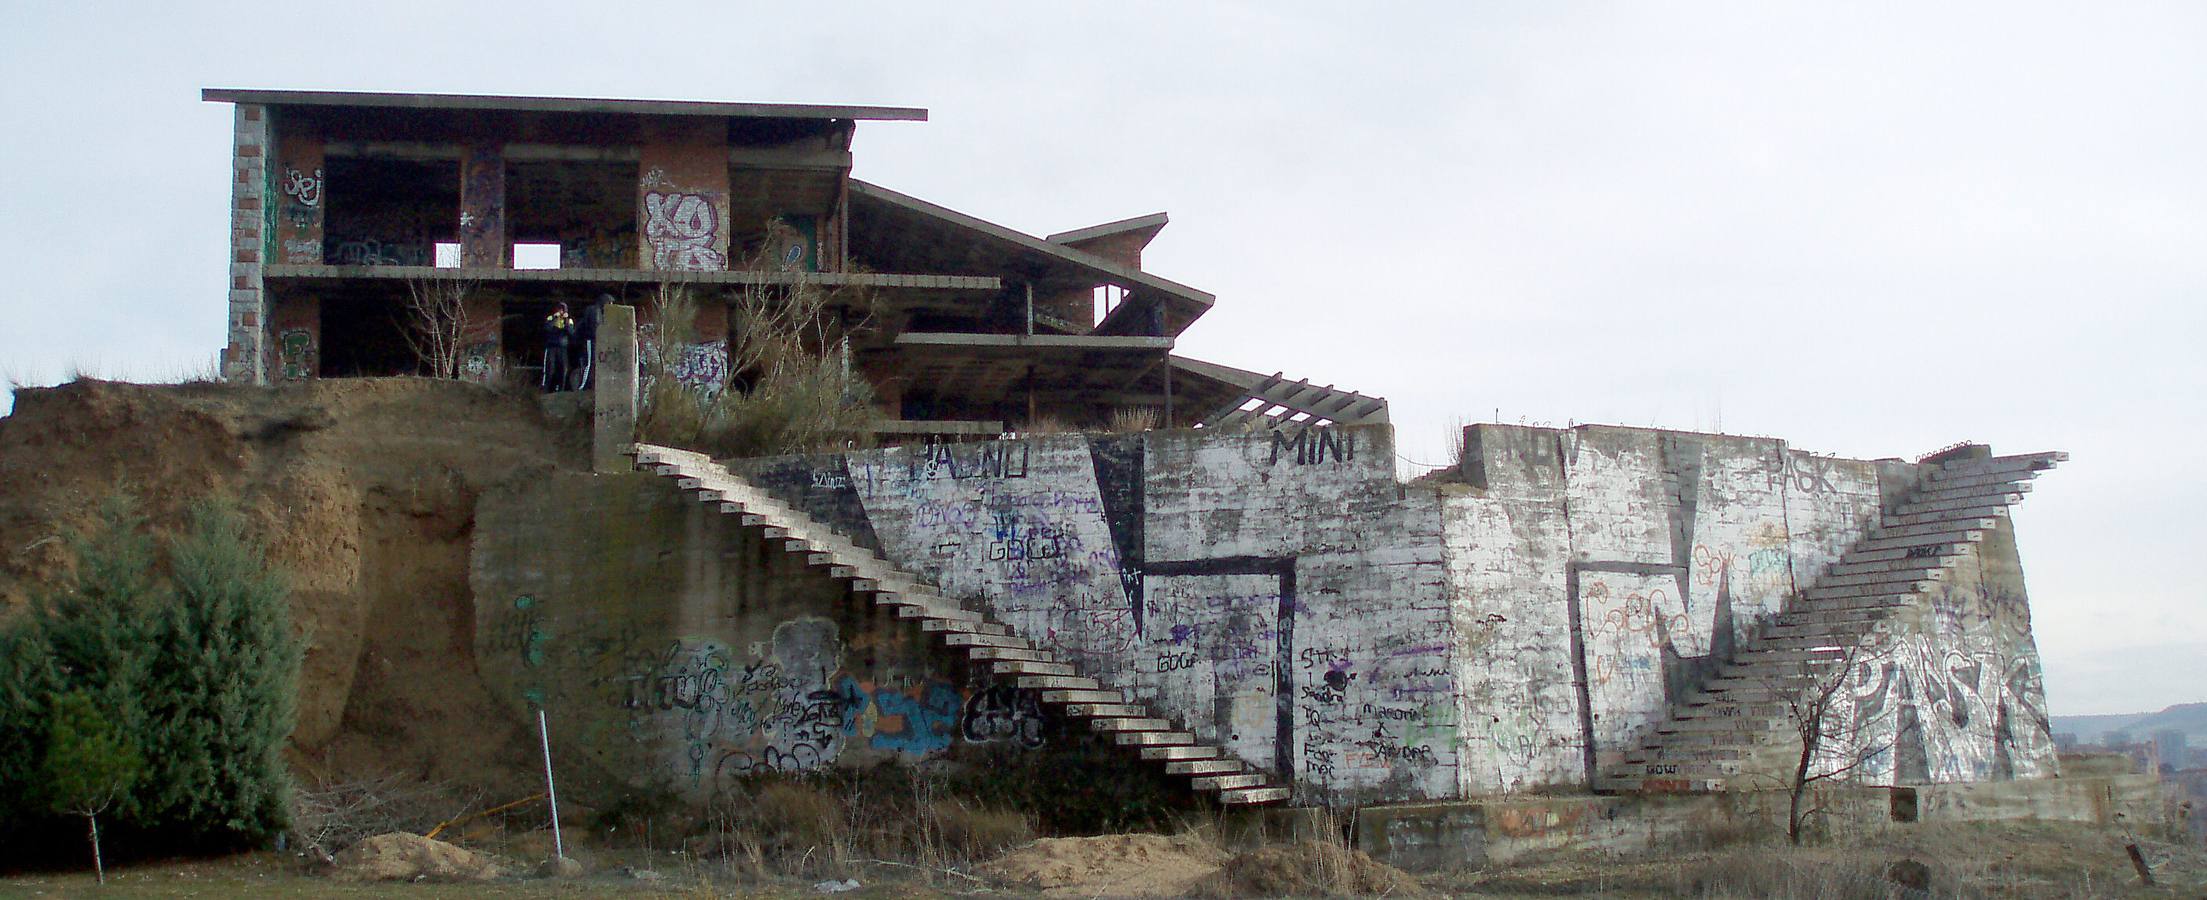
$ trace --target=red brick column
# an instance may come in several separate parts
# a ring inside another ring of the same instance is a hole
[[[728,151],[725,135],[713,129],[721,123],[665,119],[652,122],[641,145],[638,197],[639,268],[650,270],[722,270],[728,268],[730,229]]]

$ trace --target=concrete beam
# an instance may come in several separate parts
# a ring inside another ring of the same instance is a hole
[[[895,345],[911,347],[923,346],[1095,350],[1170,350],[1175,339],[1168,337],[1126,336],[984,334],[927,332],[907,332],[896,337]]]

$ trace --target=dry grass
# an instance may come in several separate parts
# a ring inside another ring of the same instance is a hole
[[[745,379],[743,384],[687,385],[675,377],[676,349],[697,343],[697,303],[685,286],[663,286],[653,303],[656,352],[647,355],[648,379],[637,429],[644,440],[732,458],[825,452],[861,446],[869,437],[868,427],[878,418],[871,386],[848,369],[840,341],[818,321],[828,315],[817,289],[798,289],[786,300],[802,316],[777,306],[770,314],[767,299],[752,293],[740,294],[732,308],[742,324],[729,348],[730,370]]]
[[[1138,407],[1122,407],[1112,411],[1109,421],[1109,430],[1114,433],[1144,432],[1158,429],[1162,421],[1162,412],[1154,407],[1140,406]]]
[[[861,782],[819,779],[766,781],[717,805],[713,828],[703,841],[693,843],[708,860],[717,859],[730,873],[749,878],[867,878],[883,867],[900,869],[932,885],[941,875],[960,885],[974,880],[962,870],[1035,838],[1034,819],[1018,811],[983,806],[946,796],[930,780],[919,778],[885,787]]]
[[[1039,414],[1016,430],[1022,436],[1078,434],[1080,430],[1064,420],[1052,414]]]
[[[323,860],[366,837],[397,831],[421,834],[484,807],[482,792],[440,783],[428,783],[394,774],[347,781],[320,780],[298,785],[292,795],[292,823],[288,838],[301,853]]]
[[[1200,885],[1195,894],[1206,897],[1363,896],[1426,897],[1433,894],[1410,874],[1376,861],[1351,843],[1351,820],[1329,807],[1319,812],[1314,822],[1287,841],[1259,846],[1237,854],[1225,862],[1218,874]]]
[[[2073,823],[1928,823],[1893,826],[1840,838],[1817,846],[1795,847],[1785,842],[1782,827],[1762,830],[1755,841],[1705,851],[1673,847],[1632,857],[1553,856],[1428,878],[1428,882],[1453,892],[1481,894],[1599,894],[1630,897],[1795,898],[2018,897],[2207,896],[2207,850],[2148,840],[2144,848],[2162,888],[2140,887],[2122,847],[2130,838],[2118,827]]]

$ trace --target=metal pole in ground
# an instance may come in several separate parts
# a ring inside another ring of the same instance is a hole
[[[555,841],[555,859],[564,859],[564,849],[558,819],[557,804],[547,726],[544,711],[541,707],[537,710],[547,783],[547,797],[551,813],[551,823]]]

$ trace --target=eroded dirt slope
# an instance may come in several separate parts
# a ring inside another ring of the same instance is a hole
[[[308,642],[293,756],[309,776],[349,777],[386,772],[526,791],[530,743],[475,677],[467,563],[476,496],[489,487],[583,464],[585,433],[576,419],[551,416],[536,397],[452,382],[398,378],[337,380],[264,388],[217,385],[144,386],[92,381],[18,391],[13,415],[0,419],[0,615],[19,614],[33,591],[66,571],[65,529],[85,522],[100,499],[119,487],[135,495],[157,529],[174,529],[193,500],[214,490],[233,493],[261,526],[274,561],[292,574],[295,622]]]

